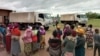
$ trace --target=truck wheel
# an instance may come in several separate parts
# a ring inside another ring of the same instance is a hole
[[[86,25],[87,24],[82,24],[82,27],[85,27]]]
[[[80,26],[85,27],[87,25],[85,24],[78,23],[80,24],[78,25],[82,25]]]

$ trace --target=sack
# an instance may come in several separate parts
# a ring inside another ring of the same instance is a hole
[[[37,36],[35,34],[33,37],[32,35],[32,40],[33,42],[37,42]]]

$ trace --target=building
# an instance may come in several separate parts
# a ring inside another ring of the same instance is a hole
[[[0,23],[8,24],[9,22],[9,15],[11,11],[12,13],[12,10],[6,9],[0,9]]]

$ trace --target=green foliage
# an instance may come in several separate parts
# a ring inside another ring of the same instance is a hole
[[[97,13],[90,12],[86,13],[87,17],[92,19],[96,18],[94,19],[99,19],[100,18],[100,14],[98,13]]]
[[[88,21],[88,24],[91,24],[95,27],[100,27],[100,19],[92,19]]]

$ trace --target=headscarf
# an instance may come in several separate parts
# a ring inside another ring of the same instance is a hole
[[[46,32],[43,26],[40,26],[40,30],[39,30],[42,35],[45,35]]]
[[[66,28],[70,28],[70,25],[67,24],[65,27]]]
[[[21,33],[19,29],[17,28],[15,28],[11,30],[12,35],[19,36],[21,35]]]
[[[44,29],[44,26],[40,26],[40,29]]]
[[[77,35],[76,31],[72,30],[72,32],[71,32],[73,37],[75,37]]]
[[[32,35],[32,28],[33,27],[29,26],[28,27],[25,31],[25,32],[24,36],[31,37]]]
[[[18,28],[20,26],[16,23],[14,23],[14,28]]]
[[[7,26],[11,29],[14,27],[12,26],[14,25],[10,24]]]
[[[60,29],[60,26],[58,24],[57,27],[58,28]]]
[[[67,24],[64,29],[64,33],[67,34],[71,33],[71,30],[70,25]]]
[[[76,32],[79,34],[80,34],[84,35],[85,33],[84,29],[80,28],[79,28],[75,30],[77,31]]]

